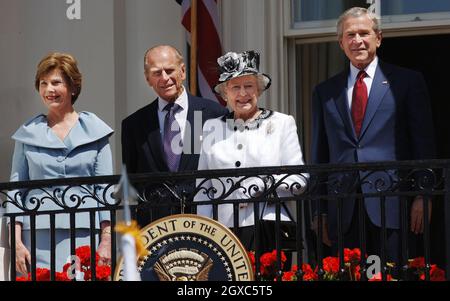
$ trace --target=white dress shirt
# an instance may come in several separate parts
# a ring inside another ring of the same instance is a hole
[[[347,97],[349,109],[351,110],[353,91],[357,76],[360,71],[361,70],[357,68],[350,63],[350,72],[348,77],[347,92]],[[375,74],[378,63],[378,57],[375,57],[373,61],[363,70],[369,75],[364,78],[364,84],[365,82],[367,88],[368,96],[370,96],[370,93],[372,84]]]
[[[181,137],[184,137],[186,126],[187,117],[188,109],[188,96],[185,88],[183,86],[183,91],[180,95],[174,102],[181,107],[175,114],[175,118],[178,123],[180,127]],[[158,116],[160,128],[160,132],[162,141],[164,140],[164,123],[165,117],[168,111],[164,110],[164,109],[169,102],[165,100],[158,96]]]

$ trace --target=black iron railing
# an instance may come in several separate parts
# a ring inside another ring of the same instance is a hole
[[[443,259],[447,280],[450,280],[450,160],[431,160],[427,161],[381,162],[356,164],[271,167],[150,174],[130,174],[130,181],[139,191],[137,202],[131,206],[133,212],[155,208],[166,208],[170,214],[182,212],[196,212],[199,205],[212,205],[212,217],[217,220],[221,204],[232,204],[234,214],[232,228],[236,231],[239,227],[239,206],[244,203],[253,206],[253,212],[261,212],[261,208],[269,204],[275,212],[275,244],[272,248],[277,250],[278,279],[282,276],[280,249],[292,253],[299,267],[305,262],[317,262],[319,279],[325,274],[322,260],[326,251],[322,242],[322,218],[327,202],[335,202],[337,210],[337,246],[341,274],[344,273],[344,251],[345,247],[342,216],[345,202],[355,199],[360,224],[365,225],[364,200],[368,198],[379,198],[381,216],[380,257],[382,278],[387,279],[386,235],[387,231],[386,214],[387,203],[394,197],[400,201],[400,217],[401,257],[398,262],[400,279],[408,280],[408,240],[409,226],[408,221],[410,200],[419,195],[423,197],[424,212],[428,211],[428,199],[433,200],[433,208],[440,208],[443,226],[436,237],[431,236],[428,215],[424,214],[423,254],[425,262],[426,280],[430,280],[431,257],[434,239],[441,239],[439,247],[444,247]],[[13,208],[3,216],[13,225],[19,217],[29,217],[31,240],[31,279],[36,280],[36,218],[45,215],[49,220],[51,251],[51,281],[56,279],[56,271],[61,267],[56,267],[54,257],[55,237],[55,218],[62,213],[69,214],[71,245],[71,255],[75,254],[76,213],[88,212],[89,218],[92,280],[96,279],[94,264],[95,259],[98,212],[106,211],[110,212],[112,229],[117,224],[118,212],[123,208],[122,201],[113,197],[114,186],[119,182],[119,176],[106,176],[102,177],[78,178],[0,183],[0,195],[3,207]],[[295,232],[290,245],[286,248],[284,238],[280,236],[280,229],[284,226],[279,217],[287,201],[291,206],[291,213],[295,221]],[[256,279],[261,279],[259,259],[262,253],[259,247],[260,242],[255,239]],[[115,269],[117,258],[117,237],[112,235],[112,270]],[[254,214],[254,234],[257,239],[261,231],[261,215]],[[10,249],[11,264],[10,279],[16,279],[15,260],[15,248]],[[365,233],[362,227],[359,232],[361,254],[366,254]],[[310,230],[312,217],[318,215],[318,238]],[[362,280],[366,280],[367,263],[363,255],[360,263]],[[15,247],[15,228],[11,227],[10,245]],[[47,203],[53,203],[58,209],[43,210]],[[95,201],[99,206],[86,208],[88,201]],[[297,278],[302,280],[303,272],[300,268],[297,273]],[[150,216],[154,220],[160,216]]]

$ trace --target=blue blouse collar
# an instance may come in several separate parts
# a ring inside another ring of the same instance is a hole
[[[90,143],[111,135],[113,131],[110,127],[93,113],[83,111],[79,113],[79,118],[77,122],[63,141],[58,138],[47,124],[47,120],[46,115],[41,114],[33,118],[24,124],[16,131],[12,137],[12,139],[25,144],[34,146],[55,149],[66,149],[71,150],[76,148],[76,147]]]

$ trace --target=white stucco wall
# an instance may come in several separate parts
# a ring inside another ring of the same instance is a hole
[[[83,77],[82,92],[75,106],[78,111],[85,110],[94,112],[116,130],[111,142],[117,174],[121,164],[120,128],[121,120],[154,99],[155,95],[147,85],[143,73],[143,55],[149,47],[159,44],[172,44],[186,56],[186,46],[184,30],[180,23],[181,7],[172,0],[0,0],[0,65],[3,71],[0,76],[0,182],[8,182],[14,142],[9,138],[22,123],[39,113],[45,113],[45,108],[33,86],[36,66],[40,59],[50,51],[69,52],[77,58]],[[263,105],[278,110],[285,111],[282,84],[277,79],[282,72],[282,41],[280,23],[281,0],[226,0],[219,1],[220,7],[224,51],[240,51],[250,49],[259,50],[262,55],[261,69],[272,76],[273,81],[272,88],[264,95]],[[8,250],[5,220],[0,225],[0,280],[6,277],[7,257],[2,254]],[[66,12],[73,1],[79,1],[81,10],[81,20],[68,20]]]
[[[143,56],[146,49],[160,43],[172,44],[184,51],[184,33],[179,21],[181,14],[180,6],[174,1],[160,0],[80,0],[81,20],[68,20],[66,13],[71,4],[67,4],[65,0],[2,0],[0,4],[0,65],[3,71],[0,75],[0,182],[7,182],[9,178],[13,143],[10,137],[19,126],[27,120],[40,113],[45,113],[45,109],[34,87],[34,78],[37,62],[50,51],[69,52],[77,58],[83,77],[82,92],[75,106],[78,111],[87,110],[95,113],[116,130],[111,140],[116,169],[120,166],[121,157],[120,148],[120,125],[122,119],[147,103],[154,98],[154,94],[146,84],[143,74]],[[0,228],[0,280],[5,278],[5,267],[3,253],[8,251],[4,219]]]

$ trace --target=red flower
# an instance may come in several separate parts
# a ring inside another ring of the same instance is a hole
[[[446,281],[445,275],[445,271],[441,269],[436,265],[432,265],[431,267],[430,274],[430,280],[433,281]]]
[[[96,280],[99,281],[108,281],[110,280],[111,272],[111,267],[106,265],[102,265],[104,266],[96,266]],[[90,268],[84,272],[84,280],[87,281],[91,280],[92,277]]]
[[[287,271],[289,272],[284,272],[282,277],[282,281],[294,281],[296,280],[296,276],[294,271]]]
[[[303,264],[302,266],[302,270],[304,274],[303,276],[303,280],[306,281],[314,281],[318,280],[318,276],[317,275],[313,270],[309,264]]]
[[[260,257],[260,261],[261,265],[268,266],[272,265],[276,261],[276,257],[273,256],[272,253],[265,253]]]
[[[68,277],[67,272],[57,272],[56,271],[55,276],[56,281],[71,281]]]
[[[425,261],[424,257],[417,257],[419,258],[414,258],[414,259],[409,261],[409,268],[412,268],[421,269],[425,268]]]
[[[39,281],[50,281],[50,273],[49,269],[43,268],[37,268],[36,271],[36,280]]]
[[[361,256],[361,252],[359,248],[354,248],[353,250],[346,248],[344,250],[344,262],[346,263],[357,264],[360,262]]]
[[[358,264],[353,270],[352,273],[354,277],[354,279],[352,280],[356,281],[360,281],[361,278],[360,267]]]
[[[260,258],[260,271],[263,277],[271,278],[275,278],[273,277],[276,271],[277,255],[277,254],[276,250],[274,250],[270,253],[264,253]],[[287,260],[285,255],[283,251],[281,251],[281,268],[283,268],[286,261]]]
[[[432,265],[430,271],[430,280],[433,281],[446,281],[445,275],[445,271],[441,269],[436,265]],[[420,280],[425,280],[425,272],[422,272],[420,276]]]
[[[85,271],[84,274],[84,280],[86,281],[90,281],[91,279],[91,270],[89,269]]]
[[[49,269],[43,268],[36,268],[36,281],[50,281],[50,273]],[[16,277],[16,281],[31,281],[32,277],[30,271],[27,276]]]
[[[246,254],[248,254],[252,267],[253,273],[256,273],[255,262],[256,262],[255,259],[255,253],[252,251],[250,251]]]
[[[325,272],[332,274],[337,274],[339,271],[339,259],[336,257],[327,257],[323,259],[323,268]]]
[[[362,257],[361,251],[357,248],[351,249],[346,248],[344,251],[344,271],[343,275],[339,274],[339,264],[340,262],[338,257],[325,257],[322,262],[324,273],[323,280],[340,280],[340,276],[344,276],[341,280],[361,281],[361,268],[359,264]],[[277,281],[276,276],[276,272],[277,254],[275,250],[272,252],[263,254],[260,259],[261,267],[261,272],[263,280]],[[408,266],[414,273],[418,277],[415,279],[425,280],[425,264],[423,256],[409,260]],[[309,264],[303,263],[302,268],[304,281],[318,281],[318,265],[314,269]],[[430,272],[430,281],[445,281],[445,271],[435,265],[431,265]],[[293,265],[291,271],[283,271],[282,277],[282,281],[296,281],[297,277],[298,265]],[[382,281],[382,274],[378,273],[368,281]],[[285,253],[281,252],[281,268],[283,269],[286,259]],[[387,270],[386,281],[397,281],[389,273],[391,272]],[[249,258],[254,266],[255,258],[254,252],[249,252]]]
[[[81,266],[83,267],[90,268],[91,262],[91,250],[89,246],[83,246],[76,249],[76,256],[79,258]],[[95,263],[97,264],[97,263],[99,259],[99,255],[96,253]]]
[[[110,280],[111,272],[111,267],[108,265],[105,265],[101,266],[97,266],[96,268],[97,280],[102,281],[108,281]]]
[[[83,246],[76,249],[76,255],[80,261],[76,263],[77,265],[77,269],[81,269],[82,272],[84,272],[84,280],[90,280],[91,278],[90,266],[91,262],[90,258],[91,254],[91,250],[89,246]],[[111,266],[97,266],[99,256],[96,252],[96,280],[105,281],[109,281],[111,276]],[[70,281],[67,273],[71,267],[73,263],[66,263],[63,267],[62,272],[55,272],[55,281]],[[36,268],[36,281],[50,281],[50,270],[45,268]],[[16,281],[31,281],[31,272],[26,276],[16,277]]]
[[[63,267],[63,272],[66,273],[67,273],[67,270],[71,267],[71,263],[66,263]]]
[[[272,274],[273,266],[273,259],[271,253],[264,253],[260,258],[260,273],[261,273],[263,277],[267,277],[271,275]]]

